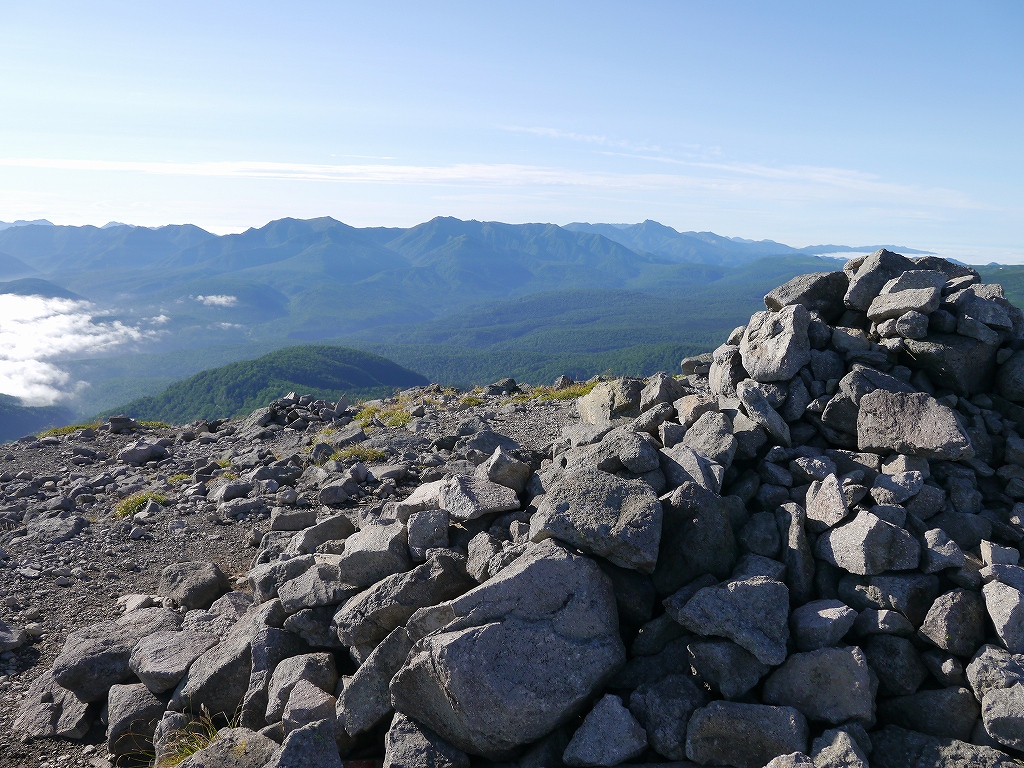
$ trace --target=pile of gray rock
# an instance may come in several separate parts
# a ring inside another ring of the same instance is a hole
[[[164,568],[156,594],[127,598],[123,617],[75,632],[23,700],[16,728],[27,737],[81,738],[97,716],[106,721],[107,747],[115,759],[168,761],[204,717],[224,726],[210,744],[180,762],[184,766],[340,766],[357,759],[385,766],[607,766],[661,763],[759,768],[1009,767],[1024,755],[1024,501],[1024,315],[968,267],[931,257],[912,259],[881,251],[848,262],[844,271],[803,275],[769,293],[761,311],[711,354],[683,360],[681,375],[602,381],[576,403],[579,417],[541,452],[478,421],[423,446],[423,424],[375,437],[347,423],[343,408],[291,398],[232,427],[251,444],[331,418],[339,429],[323,440],[348,443],[391,441],[395,462],[373,465],[315,461],[317,446],[284,462],[265,455],[240,479],[247,491],[197,478],[195,495],[221,505],[276,493],[254,485],[269,480],[312,503],[275,503],[243,588],[209,562],[184,562]]]

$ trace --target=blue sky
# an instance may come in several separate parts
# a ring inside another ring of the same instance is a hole
[[[897,243],[979,260],[1024,261],[1024,3],[781,2],[491,3],[26,3],[2,9],[0,31],[0,220],[43,217],[67,225],[116,221],[147,225],[191,222],[219,232],[238,231],[280,217],[329,215],[355,225],[409,225],[440,215],[509,221],[660,221],[675,227],[791,243]]]

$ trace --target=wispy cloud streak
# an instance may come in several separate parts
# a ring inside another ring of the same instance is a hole
[[[0,158],[0,167],[12,167],[97,172],[114,172],[249,179],[255,178],[300,181],[448,186],[495,186],[528,188],[565,187],[598,190],[620,190],[685,193],[703,193],[769,201],[830,201],[884,204],[893,203],[951,209],[974,209],[986,207],[960,192],[949,189],[894,182],[854,170],[809,166],[773,166],[751,163],[710,162],[633,154],[629,155],[678,167],[678,173],[650,173],[597,171],[516,164],[470,163],[448,165],[368,164],[316,164],[246,161],[205,162],[193,163],[29,158]]]

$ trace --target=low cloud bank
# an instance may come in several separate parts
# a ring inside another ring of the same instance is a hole
[[[212,306],[229,307],[237,305],[238,301],[237,297],[230,295],[197,295],[194,300],[208,306]]]
[[[74,394],[84,383],[72,381],[70,374],[59,366],[60,360],[72,355],[93,354],[110,350],[121,345],[154,337],[157,333],[127,325],[119,321],[103,322],[103,314],[88,302],[65,299],[3,294],[0,298],[0,393],[18,397],[27,406],[51,405]]]

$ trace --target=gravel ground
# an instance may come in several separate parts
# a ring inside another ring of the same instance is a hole
[[[259,539],[268,526],[265,515],[236,521],[219,517],[216,505],[181,497],[186,475],[199,464],[220,459],[224,464],[254,450],[274,453],[279,458],[308,450],[313,429],[301,434],[287,428],[270,439],[253,441],[237,437],[222,427],[215,435],[183,443],[180,428],[143,429],[117,435],[101,430],[0,446],[0,619],[10,625],[28,628],[33,637],[25,647],[0,655],[0,767],[108,766],[104,729],[98,718],[83,741],[44,740],[22,743],[12,729],[22,695],[32,681],[51,665],[71,631],[122,615],[117,599],[126,594],[155,594],[163,567],[182,561],[214,561],[231,579],[245,577]],[[572,401],[509,403],[502,397],[484,397],[484,404],[467,408],[457,395],[429,396],[424,416],[403,429],[371,428],[369,445],[387,448],[388,461],[424,459],[424,443],[458,432],[460,425],[489,428],[515,439],[528,451],[544,454],[566,425],[579,421]],[[79,499],[71,514],[85,518],[89,525],[65,541],[49,541],[21,523],[26,511],[41,509],[73,494],[74,487],[108,473],[112,481]],[[158,518],[135,527],[114,513],[122,497],[135,490],[159,493],[169,498]],[[114,458],[120,450],[140,438],[172,440],[171,458],[136,468]],[[141,528],[142,538],[131,539],[132,528]],[[412,490],[401,486],[395,490],[400,497]],[[357,503],[365,504],[379,501],[371,495]],[[18,491],[33,482],[36,492]]]

